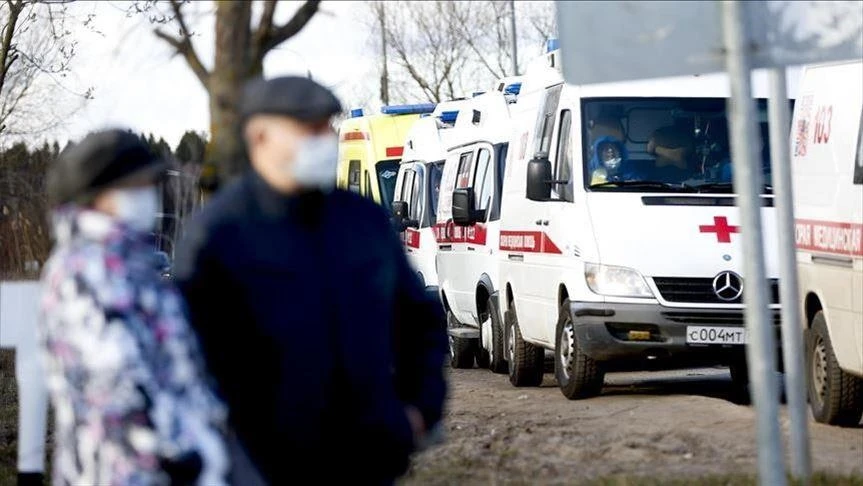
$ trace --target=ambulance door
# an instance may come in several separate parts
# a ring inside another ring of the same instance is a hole
[[[552,326],[556,323],[559,271],[561,250],[559,244],[553,238],[554,229],[562,228],[571,223],[552,219],[560,214],[554,209],[557,202],[549,201],[537,202],[531,201],[531,221],[528,221],[529,227],[521,228],[518,241],[522,248],[523,262],[523,296],[517,310],[519,322],[524,322],[525,336],[549,345],[554,344],[554,331]],[[534,157],[540,156],[549,157],[554,168],[555,150],[554,137],[557,133],[558,117],[558,106],[563,84],[547,88],[538,113],[532,146]]]
[[[411,164],[401,164],[397,178],[394,196],[394,201],[405,202],[409,202],[410,195],[409,193],[414,173],[411,167]],[[399,233],[400,237],[405,245],[405,249],[406,253],[410,254],[410,247],[408,243],[407,229]]]
[[[475,162],[472,167],[468,187],[472,188],[474,193],[474,211],[484,212],[484,218],[470,226],[464,227],[464,267],[465,271],[461,273],[458,281],[459,293],[466,299],[463,305],[466,314],[470,314],[473,322],[478,322],[476,295],[476,289],[483,275],[488,273],[490,261],[493,257],[489,254],[488,224],[494,193],[494,147],[486,142],[477,146],[475,152]],[[492,242],[497,243],[496,237]]]
[[[405,189],[404,194],[405,200],[408,204],[408,218],[417,223],[417,227],[407,228],[405,232],[405,242],[408,249],[408,256],[421,279],[424,286],[426,282],[425,274],[427,273],[425,257],[421,247],[422,216],[424,208],[424,202],[422,198],[422,189],[424,185],[424,169],[423,165],[419,163],[411,164],[409,185]]]
[[[452,287],[452,295],[450,303],[457,318],[463,324],[476,324],[473,319],[474,295],[473,289],[475,267],[470,264],[471,257],[475,250],[472,243],[468,243],[468,233],[475,234],[474,227],[464,227],[452,224],[451,228],[452,238],[452,249],[450,256],[452,267],[447,270]],[[472,187],[477,157],[475,145],[458,150],[459,158],[455,189]]]
[[[456,227],[452,220],[452,194],[458,182],[458,176],[460,167],[467,159],[472,158],[472,154],[463,154],[456,149],[448,153],[444,166],[438,198],[434,234],[437,242],[436,265],[440,290],[448,308],[454,312],[458,311],[458,304],[454,290],[453,279],[458,271],[455,253],[457,243],[455,233]]]

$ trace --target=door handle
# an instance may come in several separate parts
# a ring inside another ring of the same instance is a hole
[[[473,247],[468,247],[467,250],[470,251],[475,251],[475,248]]]
[[[508,257],[509,260],[516,261],[523,261],[524,259],[524,255],[520,254],[509,254]]]
[[[442,251],[449,251],[452,249],[452,245],[439,245],[439,250]]]

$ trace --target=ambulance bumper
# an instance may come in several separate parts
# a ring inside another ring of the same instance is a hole
[[[582,351],[593,359],[611,364],[616,362],[622,368],[628,368],[627,363],[640,367],[646,362],[661,367],[726,365],[745,356],[745,344],[721,343],[704,344],[687,342],[687,331],[693,332],[697,327],[718,328],[734,331],[744,329],[743,309],[701,308],[675,308],[654,304],[614,304],[572,303],[571,310],[576,338]],[[781,357],[780,346],[780,315],[778,310],[771,310],[777,341],[777,356]]]

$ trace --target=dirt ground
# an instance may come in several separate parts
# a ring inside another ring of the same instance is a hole
[[[753,476],[756,472],[755,415],[753,407],[733,404],[730,376],[725,368],[662,372],[608,374],[602,397],[570,402],[560,393],[552,374],[547,373],[542,388],[514,388],[505,375],[496,375],[486,370],[449,370],[451,392],[446,420],[447,440],[443,445],[419,454],[403,484],[550,484],[607,483],[607,478],[626,477],[668,478],[687,483],[703,483],[699,478],[734,475]],[[813,469],[848,479],[847,484],[863,484],[863,427],[841,428],[810,423]],[[783,407],[781,422],[786,443],[788,420]],[[740,481],[724,479],[715,484],[736,484]]]

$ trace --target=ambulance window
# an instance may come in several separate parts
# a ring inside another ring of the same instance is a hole
[[[442,179],[444,165],[444,161],[439,162],[428,165],[429,179],[429,204],[430,224],[436,224],[436,214],[438,201]]]
[[[409,202],[409,218],[421,222],[422,208],[422,201],[420,198],[423,176],[422,172],[415,171],[412,178],[410,199]]]
[[[464,188],[470,186],[470,176],[473,159],[473,152],[466,152],[461,155],[459,165],[456,188]]]
[[[858,130],[857,147],[853,183],[863,185],[863,111],[861,111],[860,125]]]
[[[535,153],[550,154],[551,143],[553,132],[555,114],[562,90],[562,84],[548,89],[546,93],[542,109],[538,115],[537,123],[535,133],[536,138],[534,146],[536,147]]]
[[[400,192],[398,196],[398,201],[409,202],[410,200],[410,192],[414,175],[415,174],[413,170],[406,170],[404,174]]]
[[[493,191],[493,169],[491,163],[491,153],[488,149],[482,148],[478,154],[474,185],[476,210],[485,210],[489,208]]]
[[[360,175],[361,171],[360,166],[361,162],[358,160],[352,160],[349,162],[348,183],[348,189],[355,193],[360,193]]]
[[[571,123],[571,114],[570,110],[562,110],[561,115],[557,152],[555,160],[555,165],[554,178],[559,181],[569,181],[565,184],[557,184],[555,189],[561,199],[568,201],[573,201],[572,160],[571,139],[570,135]]]

